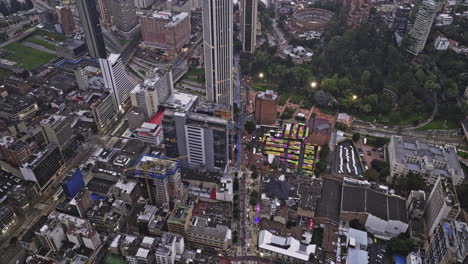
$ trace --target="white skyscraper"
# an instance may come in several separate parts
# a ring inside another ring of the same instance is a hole
[[[257,0],[241,0],[241,17],[242,49],[243,51],[253,53],[255,52],[256,37],[257,25],[257,4],[258,6]]]
[[[233,0],[202,0],[203,33],[204,53],[205,72],[207,95],[208,100],[218,103],[232,105],[233,101],[233,81],[232,77],[233,59]]]
[[[413,26],[410,31],[409,35],[413,42],[408,49],[408,53],[409,52],[414,55],[418,55],[424,48],[434,20],[435,15],[437,11],[437,5],[434,1],[430,0],[426,0],[421,3],[417,14],[415,22]]]
[[[99,59],[99,60],[103,75],[105,87],[111,89],[114,95],[115,100],[119,110],[121,109],[125,102],[129,97],[131,91],[134,87],[126,75],[122,59],[121,60],[120,54],[112,54],[106,59]]]

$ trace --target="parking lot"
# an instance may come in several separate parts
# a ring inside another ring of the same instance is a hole
[[[369,258],[369,263],[377,264],[388,263],[387,258],[387,245],[374,238],[373,242],[372,244],[368,246]]]
[[[359,157],[358,151],[351,140],[345,140],[337,144],[335,151],[335,157],[333,169],[334,173],[342,174],[346,174],[350,175],[354,177],[363,177],[363,169]]]
[[[358,151],[365,169],[370,168],[372,160],[376,159],[380,160],[384,160],[384,157],[383,148],[378,148],[364,144],[362,140],[359,140],[356,144],[358,147]]]

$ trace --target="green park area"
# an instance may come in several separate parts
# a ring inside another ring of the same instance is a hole
[[[54,51],[56,50],[56,46],[44,40],[37,38],[36,35],[32,35],[24,40],[24,41],[36,44],[48,49]]]
[[[2,82],[11,75],[11,72],[7,70],[0,68],[0,82]]]
[[[123,264],[127,263],[124,257],[120,256],[121,255],[110,254],[107,258],[105,262],[105,264]]]
[[[41,65],[45,64],[55,57],[55,55],[49,54],[23,45],[18,43],[12,43],[5,48],[12,53],[5,57],[5,59],[16,62],[18,67],[23,68],[29,70],[33,69]]]
[[[44,30],[37,30],[36,33],[37,34],[42,36],[48,39],[59,42],[62,42],[66,40],[66,37],[63,35],[58,33],[46,31]]]
[[[185,78],[186,80],[203,84],[205,83],[205,77],[204,68],[192,68],[186,73]]]

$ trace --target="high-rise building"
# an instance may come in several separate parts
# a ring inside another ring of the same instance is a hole
[[[190,14],[185,12],[177,13],[166,11],[157,11],[155,12],[148,12],[140,16],[143,43],[149,47],[165,51],[168,57],[172,57],[178,55],[183,47],[191,40],[191,29]]]
[[[456,194],[456,193],[452,185],[445,179],[439,177],[434,186],[427,200],[424,214],[424,218],[426,225],[427,233],[430,238],[439,224],[444,220],[453,220],[457,217],[460,212],[460,208]]]
[[[59,22],[62,28],[63,34],[66,35],[70,35],[74,33],[75,31],[75,26],[74,19],[72,13],[72,12],[69,6],[57,6],[56,9],[57,14]]]
[[[155,251],[155,256],[156,264],[172,264],[176,263],[176,256],[182,254],[185,248],[184,237],[172,233],[166,232],[162,234],[161,242],[158,246]]]
[[[123,37],[127,38],[131,38],[136,29],[136,27],[138,24],[138,18],[136,14],[136,9],[134,0],[110,0],[110,9],[111,13],[112,25],[116,27],[118,31]]]
[[[161,76],[152,78],[148,78],[144,80],[143,84],[137,84],[134,89],[130,92],[131,104],[145,114],[146,121],[155,115],[158,110],[159,105],[167,100],[172,93],[173,89],[172,79],[172,75],[170,71],[165,74]]]
[[[445,221],[440,223],[435,231],[434,235],[430,241],[426,250],[426,257],[424,263],[429,264],[456,263],[463,263],[468,255],[468,226],[466,223],[452,220],[450,221]]]
[[[29,161],[23,164],[20,168],[20,170],[24,178],[24,179],[33,181],[39,184],[42,190],[46,186],[47,186],[50,180],[60,168],[63,162],[62,156],[59,149],[57,145],[52,143],[48,145],[45,149],[40,152],[34,154]]]
[[[197,97],[192,95],[175,92],[163,105],[165,109],[162,123],[163,127],[165,148],[167,156],[173,158],[180,158],[181,167],[212,172],[224,172],[229,161],[229,146],[230,130],[231,124],[229,120],[219,116],[216,107],[225,105],[209,103],[197,106]]]
[[[107,28],[110,26],[111,26],[111,17],[110,4],[110,0],[98,0],[99,10],[100,15],[101,19],[101,25]]]
[[[32,153],[31,149],[28,144],[22,141],[16,140],[13,137],[7,136],[0,140],[0,159],[5,160],[14,165],[19,166],[26,161],[31,157]]]
[[[258,5],[257,0],[241,0],[241,23],[242,45],[242,51],[247,52],[254,53],[255,51],[256,40],[257,22],[257,7]]]
[[[401,5],[396,8],[394,15],[393,23],[392,26],[392,30],[397,33],[401,36],[404,36],[406,33],[407,27],[411,14],[411,6],[403,5]]]
[[[41,121],[41,129],[44,138],[47,144],[53,143],[57,144],[61,151],[67,147],[72,143],[74,138],[73,131],[71,127],[71,120],[69,117],[58,115],[53,115]]]
[[[258,93],[255,99],[255,119],[257,123],[267,125],[274,125],[276,121],[277,103],[277,97],[278,99],[277,93],[271,90],[266,90],[268,91]]]
[[[106,126],[114,117],[116,115],[117,109],[115,100],[113,94],[108,91],[106,91],[100,94],[98,99],[92,104],[90,108],[91,108],[96,125],[99,130]]]
[[[120,110],[130,96],[130,92],[133,88],[133,86],[126,74],[124,65],[120,54],[112,54],[106,59],[103,58],[99,59],[104,79],[105,87],[111,89],[115,100],[115,104],[119,110]]]
[[[95,0],[77,0],[76,3],[83,29],[88,50],[90,56],[97,59],[102,58],[106,58],[107,54],[102,31],[99,18],[99,14]]]
[[[183,187],[179,167],[179,161],[175,160],[171,160],[150,155],[143,155],[137,163],[135,171],[135,177],[137,177],[142,185],[143,192],[151,203],[155,205],[161,206],[180,201],[183,196]]]
[[[415,22],[409,33],[410,39],[412,42],[407,51],[414,55],[418,55],[424,48],[429,34],[437,11],[437,5],[434,1],[430,0],[424,0],[420,5],[416,18]]]
[[[212,101],[216,103],[231,105],[233,104],[233,76],[232,72],[233,68],[233,0],[202,0],[202,7],[203,32],[204,54],[205,73],[206,85],[206,92],[208,100]]]

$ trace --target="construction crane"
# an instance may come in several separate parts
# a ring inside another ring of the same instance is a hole
[[[146,175],[146,173],[149,167],[154,164],[158,162],[156,161],[148,161],[141,164],[140,164],[136,167],[132,167],[124,169],[123,172],[125,172],[131,170],[139,170],[143,171],[143,174]],[[184,158],[188,157],[188,155],[183,155],[185,156],[180,156],[176,158],[174,158],[164,157],[164,159],[176,161],[181,159]]]

